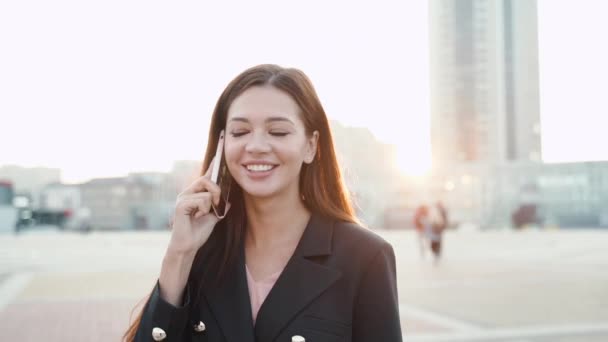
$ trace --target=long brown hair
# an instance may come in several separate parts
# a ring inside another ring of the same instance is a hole
[[[264,64],[247,69],[230,82],[217,101],[212,117],[205,156],[202,167],[201,174],[207,169],[214,155],[220,132],[226,127],[228,110],[233,101],[246,90],[255,86],[272,86],[288,94],[294,99],[301,109],[301,118],[305,126],[307,135],[312,135],[314,131],[319,131],[319,136],[315,158],[311,164],[303,164],[300,175],[299,186],[305,206],[311,211],[335,220],[358,223],[352,203],[338,164],[329,122],[311,81],[302,71],[294,68],[284,68],[277,65]],[[227,216],[217,224],[225,226],[221,229],[215,229],[205,246],[218,251],[219,267],[218,279],[222,276],[224,270],[237,259],[244,238],[246,223],[244,201],[241,188],[234,181],[229,196],[232,207]],[[122,338],[126,341],[133,341],[143,313],[143,309]],[[195,258],[191,270],[190,278],[194,280],[200,275],[196,274],[202,260]]]

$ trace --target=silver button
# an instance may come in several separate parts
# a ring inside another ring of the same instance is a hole
[[[291,341],[294,342],[305,342],[305,338],[299,335],[293,335]]]
[[[206,330],[206,328],[205,324],[201,321],[199,321],[199,323],[194,325],[194,330],[197,332],[201,332]]]
[[[167,335],[163,329],[156,327],[154,327],[152,331],[152,336],[155,341],[161,341],[165,339]]]

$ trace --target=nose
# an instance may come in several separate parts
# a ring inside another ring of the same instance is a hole
[[[264,133],[257,132],[250,135],[250,139],[247,142],[245,148],[246,152],[251,153],[266,153],[271,151],[271,147],[266,138]]]

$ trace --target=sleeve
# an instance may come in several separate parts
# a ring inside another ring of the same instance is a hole
[[[161,341],[165,342],[178,341],[190,341],[190,334],[185,334],[190,308],[190,285],[187,285],[184,294],[183,305],[177,308],[160,297],[160,284],[157,282],[148,301],[144,307],[142,316],[134,341],[137,342]],[[157,337],[153,337],[153,331]]]
[[[353,342],[374,342],[378,341],[395,342],[402,342],[402,337],[396,281],[396,265],[393,249],[387,242],[376,255],[367,267],[362,278],[356,300],[353,315]]]

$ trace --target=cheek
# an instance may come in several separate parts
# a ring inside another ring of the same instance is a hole
[[[294,144],[290,150],[290,155],[295,159],[302,160],[305,158],[306,154],[306,146],[300,143],[301,144]]]
[[[300,144],[295,146],[291,149],[290,154],[294,160],[303,161],[306,157],[307,153],[306,146]]]
[[[235,144],[226,144],[224,148],[224,158],[225,158],[229,168],[234,165],[232,164],[238,163],[239,158],[240,148]]]

